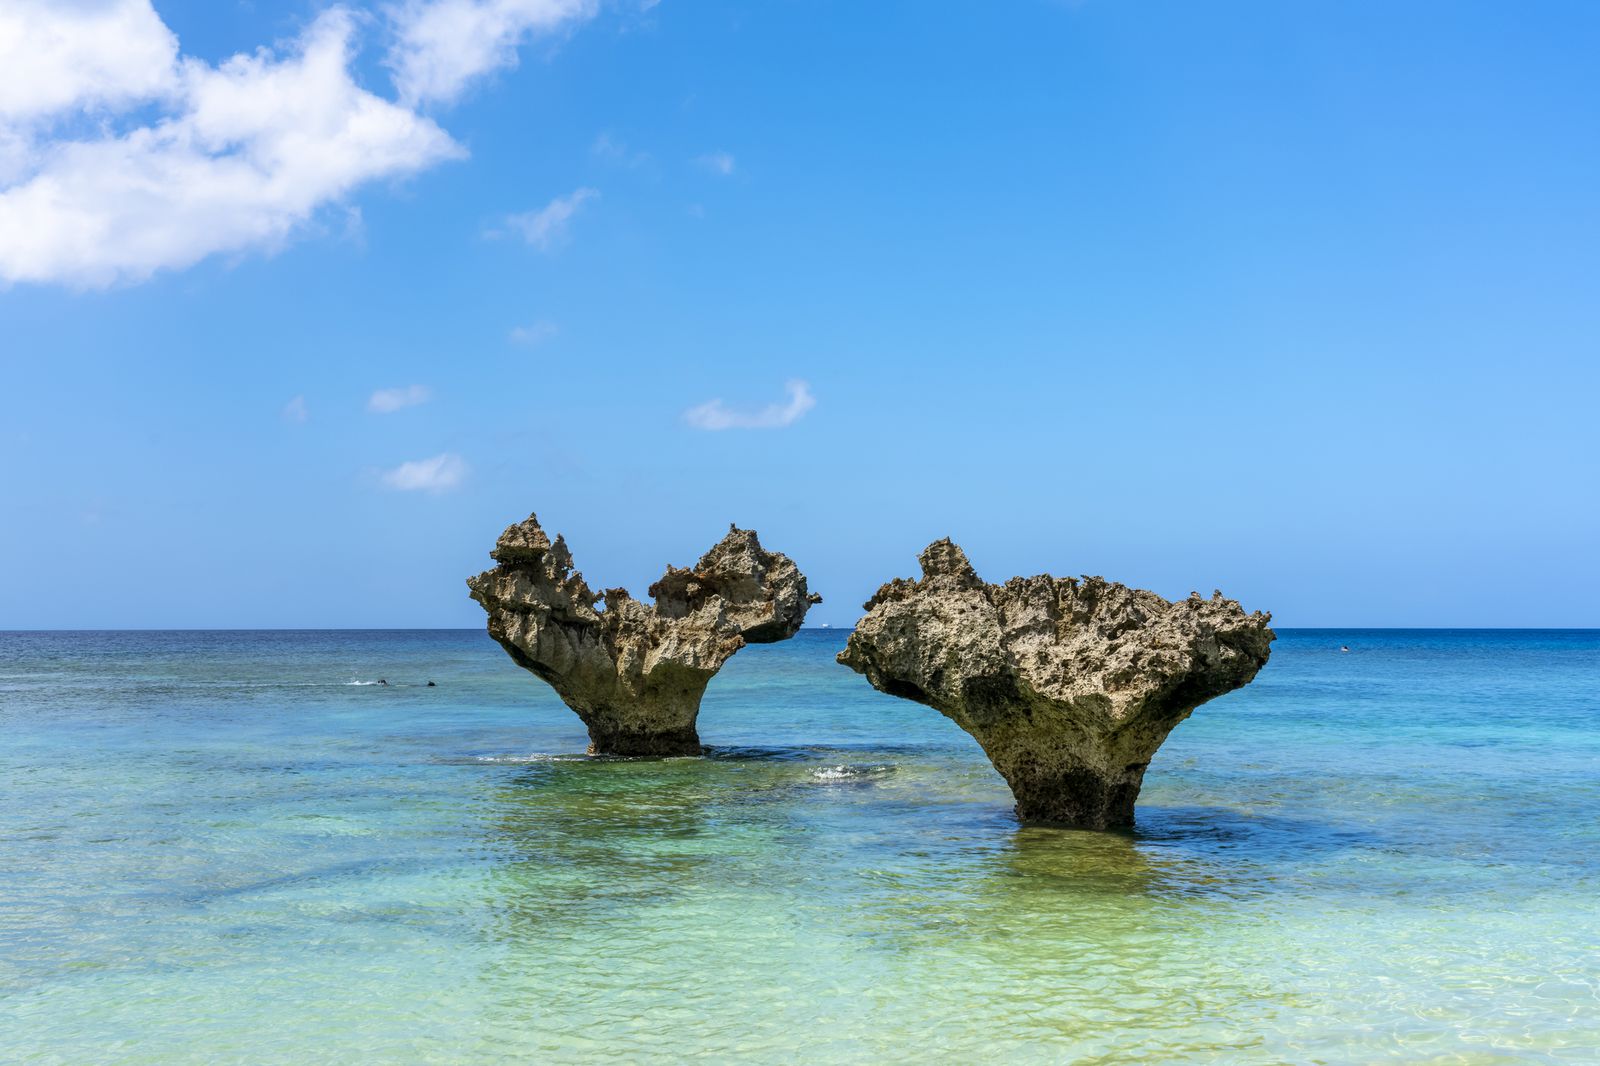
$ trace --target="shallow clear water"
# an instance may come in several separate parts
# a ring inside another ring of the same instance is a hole
[[[1132,835],[1019,828],[1003,785],[968,738],[934,711],[879,695],[832,660],[845,634],[807,630],[789,643],[743,650],[712,683],[700,721],[711,759],[590,761],[578,721],[480,632],[0,634],[0,1059],[33,1063],[241,1063],[639,1060],[843,1061],[1594,1062],[1600,1050],[1600,632],[1286,631],[1254,685],[1206,706],[1177,730],[1151,766]]]

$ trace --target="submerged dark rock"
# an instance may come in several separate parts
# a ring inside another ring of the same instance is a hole
[[[1268,659],[1273,634],[1267,613],[1250,614],[1220,594],[1171,602],[1156,594],[1093,577],[1077,579],[1036,576],[988,585],[978,577],[960,548],[947,539],[933,543],[921,554],[922,580],[895,579],[877,590],[838,661],[862,674],[880,691],[930,705],[973,735],[1011,787],[1020,819],[1098,829],[1129,826],[1148,762],[1172,729],[1202,703],[1249,683]]]
[[[690,569],[672,567],[648,590],[654,605],[633,599],[624,588],[590,591],[560,535],[552,543],[533,515],[503,532],[492,555],[497,567],[467,580],[471,595],[488,612],[488,631],[518,664],[549,683],[589,729],[591,753],[625,755],[699,755],[702,750],[696,726],[700,700],[711,677],[746,643],[773,643],[792,637],[819,596],[807,592],[806,578],[787,556],[763,550],[755,532],[734,527]]]

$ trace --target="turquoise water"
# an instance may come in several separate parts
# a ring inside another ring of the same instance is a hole
[[[1600,1042],[1600,632],[1287,631],[1253,686],[1207,705],[1174,733],[1151,767],[1132,835],[1019,828],[1004,787],[968,738],[931,710],[881,696],[832,660],[845,635],[824,630],[741,652],[710,686],[700,723],[710,759],[589,761],[578,721],[478,631],[0,634],[0,1059],[30,1063],[245,1063],[623,1060],[1171,1062],[1596,1062]]]

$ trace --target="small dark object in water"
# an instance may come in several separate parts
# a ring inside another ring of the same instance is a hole
[[[436,687],[435,681],[429,680],[426,685],[426,687]]]
[[[388,682],[384,679],[379,679],[378,684],[382,685],[387,686]]]
[[[1342,653],[1349,653],[1350,649],[1348,645],[1341,645],[1341,649],[1340,649]]]

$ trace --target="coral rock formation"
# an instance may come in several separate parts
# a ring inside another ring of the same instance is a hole
[[[862,674],[880,691],[930,705],[974,736],[1013,791],[1020,819],[1100,829],[1130,825],[1146,766],[1167,735],[1201,703],[1249,683],[1269,658],[1270,614],[1246,614],[1235,600],[1195,595],[1178,602],[1098,578],[1068,579],[1038,576],[987,585],[977,576],[961,549],[945,538],[922,552],[922,580],[895,579],[877,590],[838,661]]]
[[[552,544],[533,515],[503,532],[491,554],[498,566],[467,580],[471,595],[488,612],[488,631],[518,664],[549,683],[589,729],[592,754],[641,755],[699,755],[702,750],[695,725],[701,698],[710,678],[746,643],[772,643],[792,637],[819,596],[808,594],[806,578],[786,555],[764,551],[753,531],[734,528],[691,569],[670,568],[648,591],[655,604],[640,603],[619,587],[595,594],[572,568],[574,559],[560,535]]]

